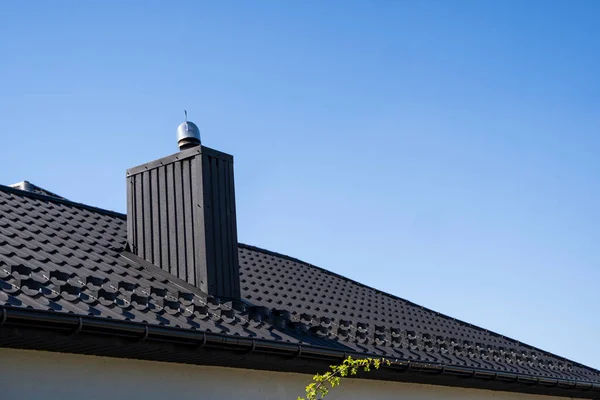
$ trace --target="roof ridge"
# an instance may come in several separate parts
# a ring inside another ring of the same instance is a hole
[[[0,191],[19,195],[24,197],[28,197],[51,202],[56,203],[72,206],[94,212],[115,217],[126,220],[127,216],[124,214],[114,211],[92,206],[82,203],[76,202],[62,198],[55,197],[51,196],[27,191],[0,184]]]
[[[549,351],[536,347],[504,335],[458,319],[420,305],[390,293],[380,290],[339,274],[315,265],[284,254],[261,248],[256,246],[239,243],[237,244],[242,247],[278,257],[294,262],[303,264],[320,270],[325,273],[374,291],[381,294],[407,303],[412,306],[431,312],[437,316],[451,320],[467,326],[517,343],[518,344],[560,360],[600,373],[600,370],[558,355]]]
[[[28,181],[29,180],[25,180],[9,185],[9,187],[26,191],[45,195],[61,199],[65,199],[65,198]]]

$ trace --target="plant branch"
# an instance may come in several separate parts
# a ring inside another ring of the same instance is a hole
[[[329,393],[329,389],[328,385],[333,388],[339,385],[342,377],[356,375],[360,369],[366,372],[370,371],[371,367],[378,369],[382,364],[387,365],[391,365],[388,360],[382,358],[374,359],[376,358],[355,359],[348,357],[339,365],[334,365],[330,366],[330,371],[323,374],[316,374],[312,380],[313,382],[306,386],[306,398],[298,397],[298,400],[318,400],[322,399]]]

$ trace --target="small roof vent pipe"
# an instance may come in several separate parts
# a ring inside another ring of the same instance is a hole
[[[187,112],[188,111],[184,110],[185,116],[185,121],[178,126],[177,131],[177,135],[178,145],[181,151],[193,147],[201,145],[200,134],[199,128],[192,122],[187,121]]]

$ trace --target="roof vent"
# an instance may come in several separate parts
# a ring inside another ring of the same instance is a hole
[[[56,198],[65,200],[65,198],[49,191],[44,189],[25,180],[24,181],[9,185],[12,188],[32,193],[48,196]]]
[[[187,121],[187,111],[184,110],[185,116],[185,121],[178,126],[177,131],[177,135],[178,145],[181,151],[193,147],[201,145],[200,134],[199,128],[192,122]]]

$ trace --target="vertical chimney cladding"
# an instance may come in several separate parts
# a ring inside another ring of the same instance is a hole
[[[181,151],[173,155],[127,170],[127,194],[128,200],[127,223],[128,242],[132,251],[139,256],[208,293],[216,296],[240,299],[240,293],[233,165],[233,156],[200,145],[198,128],[192,123],[187,121],[178,128],[178,140]],[[186,136],[181,133],[192,132]]]

